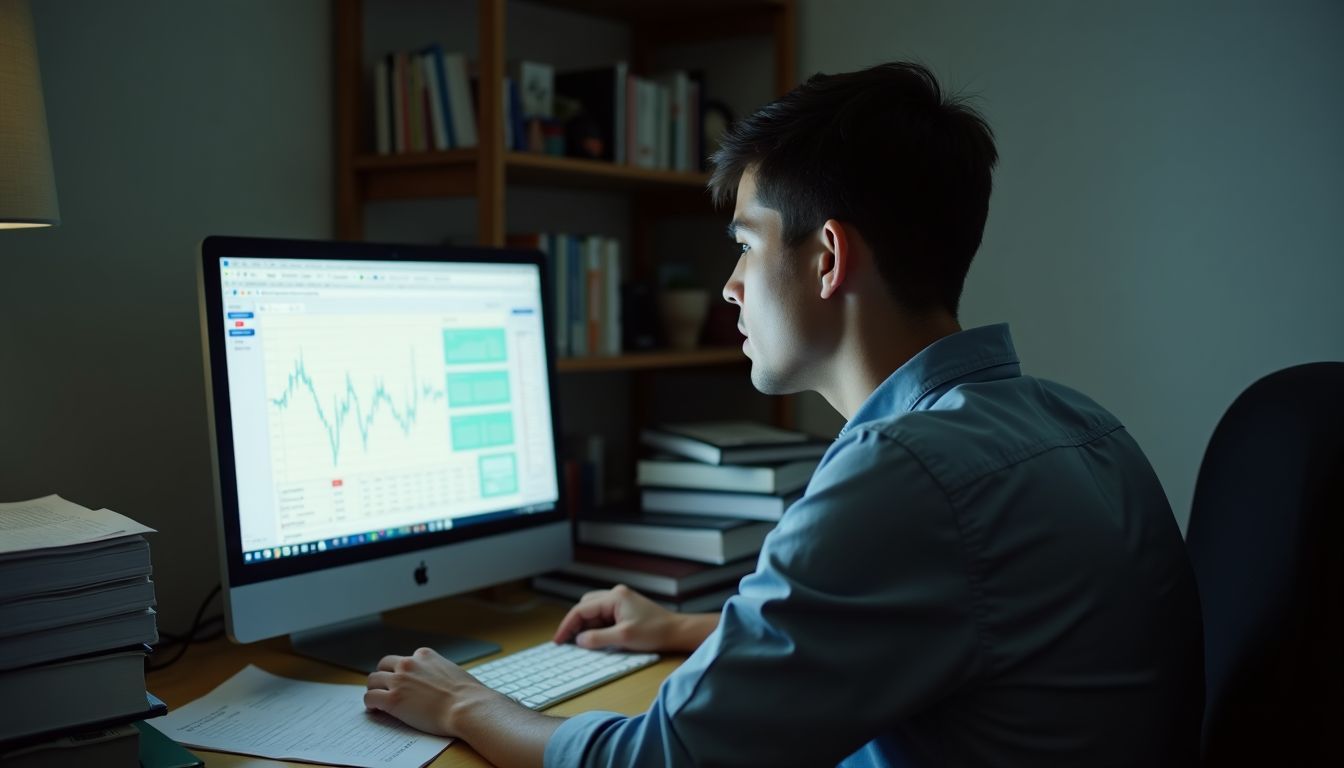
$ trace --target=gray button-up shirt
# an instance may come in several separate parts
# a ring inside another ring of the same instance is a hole
[[[1202,634],[1194,583],[1181,537],[1160,484],[1140,449],[1114,416],[1081,394],[1060,385],[1022,375],[1006,325],[963,331],[933,343],[892,374],[864,403],[823,458],[803,497],[789,509],[765,543],[756,569],[724,607],[717,629],[661,687],[648,713],[632,717],[594,711],[569,719],[555,732],[545,751],[546,766],[1025,765],[1193,765],[1197,760],[1203,689]]]

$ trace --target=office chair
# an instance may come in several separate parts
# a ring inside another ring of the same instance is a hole
[[[1258,380],[1236,399],[1215,429],[1199,472],[1187,534],[1187,545],[1200,592],[1205,632],[1206,703],[1203,736],[1204,765],[1344,765],[1344,637],[1341,632],[1341,613],[1344,609],[1344,535],[1344,362],[1324,362],[1289,367]]]

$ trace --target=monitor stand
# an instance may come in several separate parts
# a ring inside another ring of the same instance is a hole
[[[489,642],[387,625],[376,615],[296,633],[290,635],[292,648],[298,654],[341,667],[365,673],[376,671],[379,660],[388,655],[409,655],[421,647],[429,647],[457,664],[498,652],[501,646]]]

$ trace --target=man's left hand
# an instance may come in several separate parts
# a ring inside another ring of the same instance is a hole
[[[369,675],[364,703],[368,709],[386,712],[418,730],[443,736],[458,737],[462,735],[454,726],[454,711],[491,698],[506,698],[482,685],[475,677],[429,648],[420,648],[410,656],[389,655],[380,660],[377,670]]]

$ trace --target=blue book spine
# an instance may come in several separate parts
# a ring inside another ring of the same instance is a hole
[[[526,133],[526,120],[522,110],[520,86],[516,79],[508,79],[509,87],[507,97],[509,101],[509,114],[512,124],[512,133],[513,143],[512,150],[527,151],[529,142]]]
[[[448,147],[459,147],[459,140],[454,134],[451,107],[447,89],[447,82],[444,63],[444,53],[441,45],[433,44],[428,49],[438,75],[438,92],[436,96],[440,101],[445,123],[445,128],[448,135]]]

